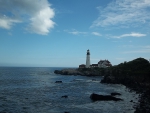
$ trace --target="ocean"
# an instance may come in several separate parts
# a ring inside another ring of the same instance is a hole
[[[130,92],[126,87],[122,85],[108,84],[101,84],[100,81],[103,77],[94,77],[67,75],[58,75],[54,74],[54,70],[63,68],[41,67],[43,68],[33,67],[0,67],[0,113],[66,113],[64,112],[73,113],[134,113],[135,109],[133,107],[137,104],[139,95],[134,92]],[[112,92],[117,92],[122,94],[116,97],[123,98],[123,101],[97,101],[93,102],[90,98],[91,93],[104,94],[108,95]],[[55,81],[62,81],[62,83],[55,83]],[[69,98],[62,98],[65,94]],[[129,101],[133,100],[133,102]]]

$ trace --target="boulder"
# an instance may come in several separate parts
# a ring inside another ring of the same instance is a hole
[[[66,95],[62,96],[60,97],[62,98],[68,98],[68,96]]]
[[[62,81],[55,81],[55,83],[62,83]]]
[[[116,81],[114,76],[104,76],[104,77],[101,81],[101,83],[115,83]]]
[[[121,94],[116,92],[112,92],[111,95],[112,96],[121,95]]]
[[[129,101],[132,102],[133,102],[133,100]]]
[[[122,99],[114,97],[110,95],[104,95],[94,94],[94,93],[90,95],[90,98],[94,101],[118,101],[122,100]]]
[[[61,71],[59,70],[55,70],[54,73],[57,74],[61,74]]]

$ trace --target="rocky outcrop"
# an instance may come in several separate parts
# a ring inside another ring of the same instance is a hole
[[[115,96],[108,95],[104,95],[94,94],[94,93],[90,95],[90,98],[94,101],[118,101],[122,100],[122,99],[114,97]]]
[[[150,103],[150,84],[148,83],[143,83],[135,81],[132,77],[123,77],[117,76],[119,77],[111,76],[106,76],[102,79],[104,80],[101,80],[101,83],[105,83],[118,84],[122,84],[131,89],[130,90],[130,91],[134,90],[135,91],[141,95],[140,98],[139,102],[140,104],[135,107],[136,109],[135,113],[149,113],[150,111],[150,105],[149,107]],[[133,102],[133,100],[129,101],[132,102]]]
[[[104,77],[101,81],[101,83],[116,84],[122,84],[129,88],[131,89],[129,90],[133,90],[139,93],[143,90],[143,87],[140,86],[143,85],[139,83],[130,77],[123,76],[121,77],[117,76],[119,77],[111,76],[104,76]]]
[[[55,81],[55,83],[62,83],[62,81]]]
[[[89,68],[81,69],[73,69],[69,68],[71,69],[56,70],[54,72],[55,74],[68,75],[76,75],[89,76],[99,76],[102,74],[98,71],[100,70],[90,69],[91,68],[87,69]]]
[[[66,95],[62,96],[60,97],[62,98],[68,98],[68,96]]]
[[[116,92],[112,92],[111,95],[112,96],[121,95],[121,94]]]
[[[114,76],[104,76],[104,77],[101,81],[101,83],[116,83],[116,80]]]
[[[82,75],[82,73],[75,69],[65,69],[61,70],[55,70],[54,72],[55,74],[68,75]]]

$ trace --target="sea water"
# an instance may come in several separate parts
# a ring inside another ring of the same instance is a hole
[[[100,81],[103,77],[94,77],[67,75],[58,75],[54,74],[54,70],[63,68],[48,68],[44,67],[40,68],[14,67],[0,67],[0,113],[62,113],[66,112],[73,113],[134,113],[135,109],[133,107],[137,104],[138,100],[138,95],[134,92],[129,92],[129,89],[122,85],[106,84],[101,84]],[[112,92],[117,92],[122,94],[116,97],[124,99],[121,101],[97,101],[93,102],[90,98],[91,93],[104,94],[108,95]],[[62,81],[62,83],[55,83],[55,81]],[[69,98],[62,98],[65,94]],[[129,101],[133,100],[133,102]]]

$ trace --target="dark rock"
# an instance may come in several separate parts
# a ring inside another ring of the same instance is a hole
[[[114,97],[110,95],[104,95],[94,94],[94,93],[90,95],[90,98],[94,101],[99,101],[97,100],[102,101],[112,101],[110,100],[114,101],[117,101],[122,100],[122,99]]]
[[[133,102],[133,100],[129,101],[132,102]]]
[[[115,77],[111,76],[104,76],[104,77],[101,81],[101,83],[115,83],[116,81],[115,82]]]
[[[139,104],[137,104],[134,108],[136,109],[135,113],[150,113],[150,105],[149,107],[150,103],[150,84],[148,83],[146,83],[138,82],[133,79],[136,79],[128,76],[115,77],[114,75],[114,77],[108,76],[104,76],[103,81],[102,79],[101,83],[107,83],[120,84],[124,85],[128,88],[130,88],[130,92],[135,91],[136,91],[137,94],[139,94]],[[129,101],[134,103],[134,101],[133,100]]]
[[[62,83],[62,81],[55,81],[55,83]]]
[[[81,69],[77,68],[79,69],[71,68],[67,68],[69,69],[55,70],[54,72],[55,74],[68,75],[73,75],[77,76],[75,75],[89,76],[98,76],[102,75],[100,74],[99,70],[97,70],[93,68],[88,68],[90,69],[86,68],[85,69]]]
[[[69,96],[65,95],[60,98],[69,98],[67,97]]]
[[[54,71],[55,74],[68,75],[82,75],[82,73],[75,69],[69,68],[70,69],[57,70]]]
[[[59,70],[55,70],[54,73],[57,74],[61,74],[61,71]]]
[[[120,93],[114,92],[110,94],[112,95],[110,96],[122,95]]]

